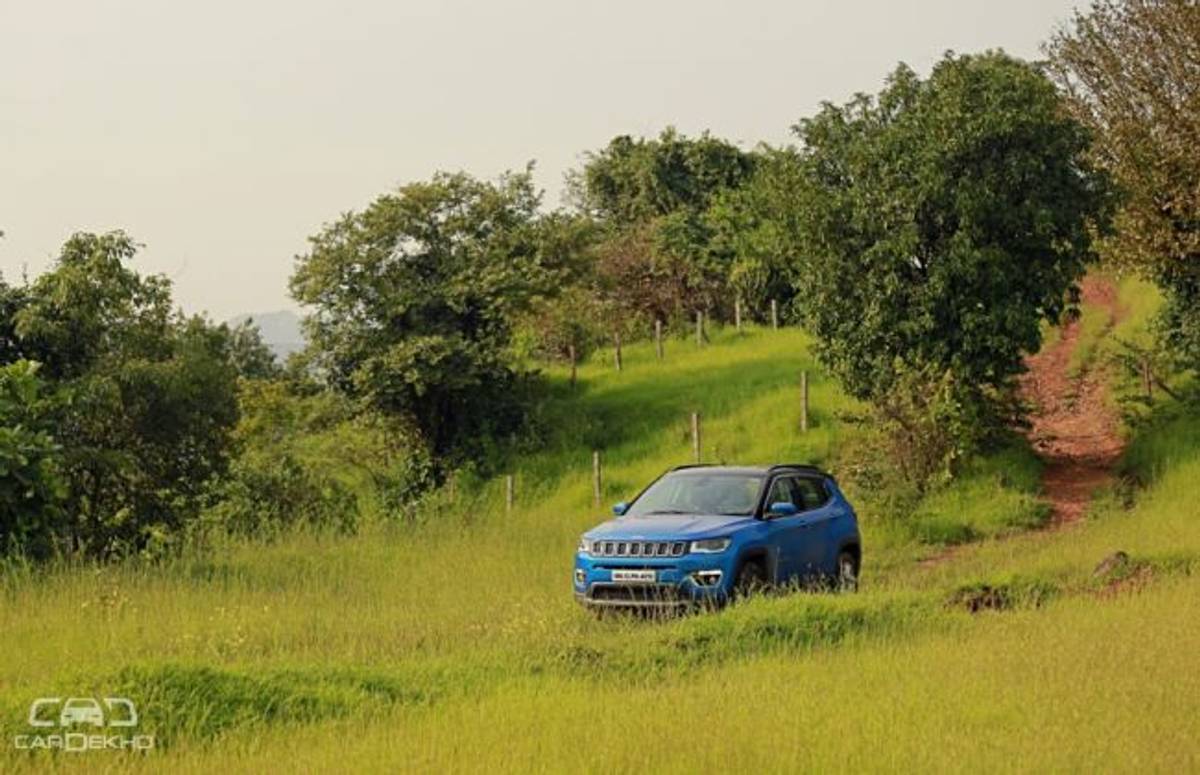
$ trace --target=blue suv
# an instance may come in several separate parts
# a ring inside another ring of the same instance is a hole
[[[617,517],[583,534],[575,557],[574,592],[579,602],[594,608],[672,609],[705,604],[717,605],[767,586],[827,582],[843,590],[856,590],[861,562],[861,542],[855,513],[832,477],[814,466],[733,467],[698,465],[673,468],[642,491],[631,503],[618,503],[612,510]]]

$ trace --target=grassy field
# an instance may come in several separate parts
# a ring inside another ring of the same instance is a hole
[[[591,505],[591,450],[604,451],[606,502],[627,498],[664,468],[690,460],[689,412],[702,412],[705,458],[730,462],[813,461],[836,465],[838,450],[858,431],[838,418],[855,406],[817,369],[801,332],[718,332],[708,348],[673,340],[662,364],[648,345],[626,347],[624,371],[613,371],[604,352],[582,368],[576,392],[554,371],[555,393],[540,421],[554,431],[545,447],[514,458],[518,507],[505,514],[501,481],[464,482],[417,524],[371,523],[353,537],[294,535],[268,545],[235,543],[164,564],[6,569],[0,593],[0,770],[129,768],[179,772],[303,770],[603,771],[729,769],[797,770],[1193,770],[1200,766],[1200,542],[1200,418],[1165,403],[1146,410],[1129,432],[1128,485],[1101,497],[1086,523],[1062,531],[1027,531],[1045,517],[1037,495],[1039,463],[1020,443],[973,462],[963,476],[904,515],[866,509],[863,586],[856,596],[798,593],[760,598],[714,614],[663,622],[592,618],[572,603],[569,578],[576,537],[603,516]],[[130,696],[159,747],[149,753],[23,754],[12,747],[33,697]],[[812,375],[813,430],[799,433],[798,380],[802,368]],[[1096,563],[1119,548],[1132,560],[1111,575],[1093,577]],[[1146,288],[1125,283],[1121,295],[1146,308]],[[969,601],[982,599],[990,610],[969,614]],[[1117,328],[1133,337],[1144,320]],[[962,544],[934,563],[945,543]]]

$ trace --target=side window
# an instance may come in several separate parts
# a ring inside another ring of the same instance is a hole
[[[772,503],[783,502],[790,503],[796,506],[798,509],[803,510],[804,506],[799,492],[797,492],[795,479],[788,477],[782,477],[776,479],[773,483],[768,496],[766,505],[769,507]]]
[[[815,479],[804,478],[795,480],[799,498],[795,504],[803,511],[816,509],[826,504],[830,498],[828,491],[822,482]]]

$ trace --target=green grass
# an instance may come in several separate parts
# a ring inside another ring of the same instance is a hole
[[[235,542],[165,563],[32,569],[9,565],[0,579],[0,771],[42,768],[48,757],[20,755],[6,741],[23,731],[29,701],[40,696],[128,696],[138,703],[144,732],[157,735],[161,748],[142,757],[102,752],[53,759],[62,768],[262,772],[302,758],[302,770],[652,770],[1196,769],[1200,753],[1200,563],[1200,426],[1188,410],[1159,405],[1154,419],[1136,427],[1127,464],[1144,485],[1131,509],[1112,497],[1083,525],[1068,531],[1020,531],[1045,517],[1036,495],[1040,465],[1020,442],[972,462],[954,484],[922,501],[911,515],[869,514],[863,526],[866,566],[861,593],[847,596],[802,592],[768,596],[717,613],[661,622],[622,617],[594,620],[571,601],[569,575],[576,536],[604,515],[591,504],[591,450],[603,450],[606,502],[627,498],[667,466],[690,461],[689,412],[702,412],[705,458],[739,462],[830,461],[855,430],[837,417],[855,406],[818,370],[802,332],[751,330],[743,336],[719,330],[708,348],[671,341],[666,363],[657,363],[650,345],[629,346],[619,375],[602,352],[582,368],[574,395],[556,369],[554,396],[539,420],[550,430],[546,446],[512,458],[518,507],[505,514],[501,481],[466,481],[420,525],[372,521],[355,537],[294,534],[269,545]],[[1115,591],[1091,575],[1096,562],[1119,548],[1151,569],[1140,591]],[[803,368],[811,373],[813,430],[799,432],[798,377]],[[1004,610],[967,614],[961,595],[996,589]],[[914,560],[970,538],[935,564]]]

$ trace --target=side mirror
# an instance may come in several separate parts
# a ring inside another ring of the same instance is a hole
[[[793,516],[799,513],[799,509],[793,503],[787,502],[777,502],[770,504],[768,510],[768,516],[775,517],[782,517]]]
[[[612,507],[612,511],[615,516],[623,516],[629,508],[629,504],[623,501],[619,502]]]

